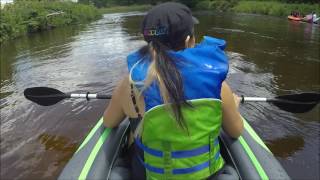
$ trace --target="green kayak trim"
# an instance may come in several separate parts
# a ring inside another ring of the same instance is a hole
[[[98,128],[102,125],[103,121],[103,118],[100,118],[100,119],[94,127],[87,136],[80,146],[75,153],[76,153],[82,149],[88,142],[96,132]]]
[[[266,150],[272,154],[272,153],[269,149],[261,139],[252,128],[248,123],[247,121],[243,119],[244,125],[244,127],[255,141],[260,145]]]
[[[257,171],[259,175],[262,180],[269,180],[269,177],[267,175],[259,162],[256,157],[247,143],[243,138],[241,135],[238,139],[240,143],[246,152],[254,166]]]
[[[95,158],[97,155],[103,144],[107,138],[110,133],[112,129],[108,128],[106,128],[103,133],[99,138],[93,149],[90,154],[82,170],[78,179],[81,180],[85,180],[90,170],[92,165],[94,162]]]
[[[78,180],[91,179],[102,179],[107,177],[111,177],[111,174],[121,177],[126,177],[125,173],[113,171],[115,164],[113,163],[104,163],[99,160],[100,157],[105,157],[114,162],[115,158],[124,158],[123,154],[117,154],[120,149],[119,143],[124,143],[129,130],[129,123],[128,118],[116,128],[104,128],[103,123],[103,119],[101,118],[88,134],[83,143],[79,146],[79,150],[69,161],[59,176],[58,180],[74,179]],[[275,179],[284,179],[289,180],[290,178],[272,153],[266,150],[267,148],[251,126],[244,119],[244,124],[245,132],[237,139],[233,139],[223,131],[221,132],[220,136],[223,143],[222,144],[225,148],[225,155],[231,158],[229,163],[236,168],[240,179],[260,179],[264,180]],[[130,170],[127,167],[126,170]]]
[[[86,178],[87,174],[88,174],[96,156],[102,145],[108,136],[111,130],[110,128],[106,128],[91,152],[83,168],[79,177],[79,180],[87,179]],[[257,159],[252,151],[249,146],[243,138],[241,135],[238,140],[246,152],[253,164],[259,175],[263,180],[267,180],[269,179],[258,160]],[[244,122],[244,126],[245,128],[253,139],[266,150],[271,153],[271,152],[261,139],[255,132],[245,119]],[[77,150],[76,153],[82,149],[94,135],[98,129],[103,123],[103,118],[100,118],[100,119],[94,127],[87,136],[83,142]]]

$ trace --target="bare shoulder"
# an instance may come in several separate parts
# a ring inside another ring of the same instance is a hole
[[[124,102],[128,102],[129,95],[130,91],[130,86],[129,79],[128,75],[127,75],[123,77],[118,84],[116,88],[116,93],[118,97],[118,98],[121,102],[123,104]]]
[[[111,100],[108,105],[104,113],[104,123],[106,127],[108,127],[112,128],[118,126],[125,117],[127,115],[124,108],[125,101],[127,101],[128,97],[125,97],[127,87],[128,77],[129,76],[125,77],[117,84],[117,85],[113,92]]]
[[[124,90],[128,88],[130,83],[129,84],[129,79],[128,75],[125,75],[120,81],[118,85],[119,87],[120,85],[121,90]]]
[[[131,108],[131,103],[132,105],[131,98],[131,92],[129,76],[127,75],[128,76],[124,76],[117,86],[118,92],[117,92],[120,103],[124,112],[127,116],[132,116],[133,114]]]
[[[224,81],[223,81],[221,89],[221,95],[222,97],[220,98],[225,98],[225,96],[228,96],[230,94],[231,90],[228,84]]]
[[[129,76],[128,76],[124,78],[121,83],[121,90],[122,92],[121,97],[121,103],[123,108],[126,115],[130,117],[135,118],[137,117],[137,112],[136,112],[134,104],[133,105],[131,94],[132,96],[131,87],[132,82],[130,82],[130,80]],[[139,111],[143,116],[144,112],[144,100],[143,95],[139,93],[138,88],[137,90],[135,86],[133,86],[133,94],[134,96],[139,109]]]

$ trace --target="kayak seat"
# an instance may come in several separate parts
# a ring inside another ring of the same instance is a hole
[[[112,180],[129,180],[131,179],[130,168],[130,163],[127,158],[118,157],[112,169],[109,179]]]
[[[208,180],[239,180],[239,177],[235,169],[231,166],[226,164],[225,166],[214,175],[208,178]]]

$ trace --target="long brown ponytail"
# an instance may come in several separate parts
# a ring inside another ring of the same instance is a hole
[[[165,104],[169,104],[172,109],[173,114],[177,122],[180,127],[187,130],[187,125],[184,119],[183,114],[181,109],[183,105],[191,106],[186,100],[184,95],[184,91],[183,82],[181,74],[177,68],[176,63],[177,63],[177,59],[172,58],[167,52],[172,49],[176,49],[178,47],[173,47],[168,44],[165,44],[156,40],[152,40],[148,45],[141,48],[139,52],[143,56],[147,55],[147,54],[151,55],[151,63],[149,67],[147,78],[144,87],[145,90],[155,79],[159,86],[162,98]]]

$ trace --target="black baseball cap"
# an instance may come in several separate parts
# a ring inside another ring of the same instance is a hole
[[[159,40],[163,42],[169,42],[173,43],[177,41],[185,40],[186,36],[193,34],[193,28],[194,24],[198,24],[199,22],[197,18],[193,17],[190,9],[186,6],[182,4],[173,2],[168,2],[156,6],[149,10],[145,16],[143,20],[142,27],[142,33],[146,41],[149,42],[155,39]]]

